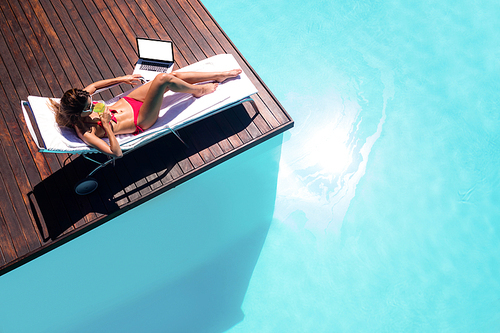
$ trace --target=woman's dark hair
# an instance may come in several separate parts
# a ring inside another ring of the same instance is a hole
[[[80,113],[81,114],[88,102],[88,97],[91,95],[86,91],[78,88],[74,88],[65,92],[61,99],[59,103],[52,100],[50,100],[51,106],[55,114],[55,119],[58,125],[61,126],[73,128],[76,125],[80,125],[81,121]]]

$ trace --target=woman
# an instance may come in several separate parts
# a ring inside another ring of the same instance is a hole
[[[97,89],[108,87],[117,83],[126,83],[134,85],[140,82],[140,75],[129,75],[112,79],[104,80],[93,83],[83,89],[74,88],[65,92],[59,103],[53,102],[53,107],[58,125],[76,129],[77,134],[84,142],[106,154],[117,157],[122,157],[122,152],[115,135],[132,133],[137,134],[153,126],[159,115],[164,93],[169,90],[176,92],[190,93],[197,98],[215,91],[219,83],[229,78],[238,76],[241,72],[240,68],[225,72],[174,72],[170,74],[163,73],[158,75],[154,80],[134,90],[127,96],[106,108],[104,112],[100,113],[93,112],[91,96]],[[105,137],[109,138],[109,144],[101,138]],[[203,84],[195,85],[201,82],[211,82]]]

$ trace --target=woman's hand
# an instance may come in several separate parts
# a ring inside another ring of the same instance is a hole
[[[141,83],[141,82],[140,78],[143,77],[139,74],[134,74],[130,75],[126,75],[121,77],[122,82],[125,83],[129,84],[134,85]]]
[[[109,110],[107,106],[106,106],[105,110],[101,113],[100,112],[99,117],[104,127],[105,124],[109,124],[111,120],[112,116],[110,111]]]
[[[111,123],[112,115],[107,106],[104,111],[99,116],[102,123],[102,126],[109,140],[109,144],[107,147],[103,146],[100,150],[107,154],[112,155],[119,158],[123,155],[122,151],[113,131]]]

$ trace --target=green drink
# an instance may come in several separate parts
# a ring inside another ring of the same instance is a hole
[[[102,102],[99,102],[94,105],[93,111],[99,114],[103,113],[105,109],[106,105]]]

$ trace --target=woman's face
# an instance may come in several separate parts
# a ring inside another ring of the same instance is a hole
[[[81,113],[80,116],[83,117],[89,116],[92,112],[92,100],[90,96],[89,96],[86,104],[84,109]]]

